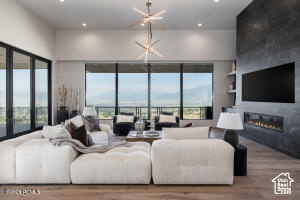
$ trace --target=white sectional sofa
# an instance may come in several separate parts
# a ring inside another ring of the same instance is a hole
[[[40,131],[6,141],[0,142],[0,184],[67,184],[71,183],[76,184],[150,184],[152,176],[154,184],[233,184],[233,178],[234,148],[225,141],[217,139],[208,139],[209,127],[203,128],[195,128],[175,129],[171,128],[163,130],[163,139],[155,141],[151,147],[149,143],[142,142],[130,143],[130,147],[120,147],[114,148],[105,153],[95,153],[79,155],[71,146],[54,146],[47,139],[43,139],[43,135]],[[96,138],[108,138],[107,134],[111,133],[111,129],[107,126],[102,126],[102,132],[98,134]]]

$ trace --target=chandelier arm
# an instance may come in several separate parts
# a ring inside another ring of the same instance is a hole
[[[149,50],[146,51],[145,60],[145,64],[147,62],[148,58],[148,56]]]
[[[150,50],[151,51],[155,54],[161,57],[163,57],[163,55],[162,55],[153,49],[151,47]]]
[[[146,53],[146,51],[137,58],[140,59],[146,54]]]
[[[139,23],[143,22],[143,19],[139,20],[135,22],[128,26],[131,27]]]
[[[162,11],[151,17],[155,18],[161,15],[167,11],[165,10]]]
[[[162,30],[164,30],[166,29],[159,24],[151,20],[150,19],[150,23],[151,23],[158,27]]]
[[[156,40],[155,42],[151,44],[150,48],[154,46],[155,44],[159,42],[159,40]]]
[[[145,14],[145,13],[134,7],[132,7],[133,10],[145,16],[149,16]]]
[[[134,42],[143,48],[147,50],[147,48],[141,44],[136,41]]]

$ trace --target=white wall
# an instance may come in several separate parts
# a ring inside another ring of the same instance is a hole
[[[134,43],[135,40],[142,42],[145,40],[145,31],[137,30],[58,30],[56,33],[56,48],[58,64],[58,83],[61,87],[62,83],[68,88],[72,87],[81,89],[81,110],[84,106],[85,74],[85,62],[133,62],[137,62],[136,58],[141,54],[142,49]],[[216,124],[221,110],[221,106],[232,106],[233,102],[232,96],[226,93],[229,89],[229,81],[226,74],[231,72],[232,62],[235,58],[235,31],[219,30],[169,30],[165,31],[154,31],[154,40],[159,38],[160,42],[154,48],[165,56],[162,60],[154,56],[150,58],[150,62],[207,62],[214,63],[214,120],[193,120],[194,125],[207,125]],[[67,106],[70,106],[70,96]]]
[[[89,61],[93,60],[104,61],[121,61],[136,60],[142,51],[142,48],[135,44],[134,41],[138,41],[144,43],[146,39],[146,32],[141,30],[58,30],[56,37],[56,44],[57,60],[82,60]],[[190,60],[234,60],[235,56],[235,31],[225,30],[170,30],[162,31],[158,30],[153,32],[153,41],[159,38],[160,42],[155,45],[155,49],[163,54],[164,56],[163,60],[175,61]],[[150,56],[150,59],[159,60],[161,59],[155,56]]]
[[[52,72],[53,92],[56,87],[56,69],[55,46],[55,30],[38,17],[28,10],[15,0],[0,0],[0,41],[37,55],[48,59],[53,61],[52,66]],[[57,97],[53,96],[53,105],[56,105],[56,98]],[[53,107],[53,111],[56,109]]]

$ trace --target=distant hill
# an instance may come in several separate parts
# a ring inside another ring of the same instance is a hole
[[[200,105],[204,106],[211,105],[212,94],[212,90],[211,86],[202,86],[197,88],[187,89],[184,90],[184,104],[191,106],[196,105],[196,106]],[[120,105],[125,104],[135,106],[147,105],[147,101],[148,89],[142,90],[119,90],[119,99]],[[153,90],[151,94],[151,101],[152,105],[156,105],[169,106],[178,105],[180,97],[180,91],[172,92],[165,92],[157,90]],[[103,105],[101,106],[109,105],[113,105],[112,103],[115,97],[114,91],[110,91],[95,96],[91,98],[87,99],[87,103],[93,105]]]
[[[15,91],[14,101],[14,105],[19,106],[26,106],[30,105],[30,93],[29,95],[28,91]],[[47,103],[47,98],[43,98],[46,96],[47,96],[47,92],[38,92],[40,93],[36,94],[37,103],[43,103],[43,104]],[[5,99],[2,97],[6,97],[6,93],[4,91],[0,91],[0,107],[4,105],[5,103]]]

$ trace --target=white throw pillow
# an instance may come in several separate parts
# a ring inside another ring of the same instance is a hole
[[[195,127],[191,128],[163,128],[162,133],[162,138],[167,139],[208,139],[209,129],[209,127]]]
[[[108,142],[108,133],[103,131],[98,131],[94,132],[88,134],[92,137],[94,145],[95,144],[101,144],[105,143],[104,144]]]
[[[71,136],[69,132],[64,128],[59,127],[55,126],[56,127],[48,126],[44,126],[42,132],[43,135],[45,139],[55,138],[60,137],[67,137],[71,138]]]
[[[117,115],[117,123],[133,123],[134,119],[134,116],[122,115]]]
[[[176,116],[174,115],[160,115],[159,120],[160,123],[176,123]]]
[[[65,124],[68,125],[72,122],[76,127],[80,127],[84,125],[84,122],[81,115],[79,115],[75,116],[75,117],[65,121]]]

